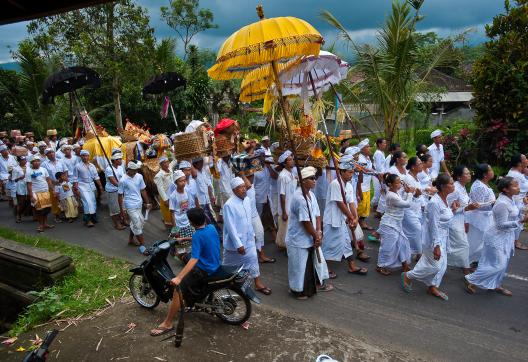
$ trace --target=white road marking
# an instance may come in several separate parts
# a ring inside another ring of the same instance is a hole
[[[528,282],[528,277],[524,277],[519,275],[506,273],[506,277],[523,281]]]

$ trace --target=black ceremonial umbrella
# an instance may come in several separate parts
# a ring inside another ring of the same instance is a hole
[[[75,66],[71,67],[65,68],[53,74],[46,79],[43,86],[43,103],[48,104],[53,102],[55,96],[74,91],[85,86],[92,88],[98,88],[101,83],[101,78],[99,74],[90,68],[79,66]]]
[[[143,90],[143,94],[156,94],[165,93],[186,85],[186,79],[181,75],[175,72],[167,72],[155,76],[149,79],[145,84]]]

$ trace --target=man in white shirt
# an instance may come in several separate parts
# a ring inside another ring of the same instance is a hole
[[[279,164],[283,165],[283,169],[280,173],[278,179],[278,192],[279,196],[278,201],[278,230],[276,239],[276,243],[279,249],[282,250],[286,249],[285,239],[288,223],[289,212],[290,204],[297,186],[298,180],[296,176],[293,172],[294,161],[290,150],[286,150],[279,158]]]
[[[215,218],[212,213],[211,203],[215,204],[215,198],[213,192],[212,184],[210,179],[205,175],[205,170],[203,169],[204,163],[204,159],[200,157],[192,160],[192,164],[197,173],[193,177],[195,181],[196,187],[196,193],[199,203],[200,207],[204,210],[208,223],[209,224],[213,224],[217,230],[219,234],[221,234],[221,230],[218,225]]]
[[[312,296],[318,291],[330,291],[334,287],[330,284],[325,285],[324,280],[329,278],[328,269],[320,248],[322,237],[322,224],[317,201],[315,195],[311,190],[315,187],[316,177],[316,169],[310,166],[302,169],[302,188],[296,190],[290,206],[290,218],[286,235],[286,242],[288,254],[288,279],[291,292],[298,300],[303,300]],[[321,260],[316,259],[318,251]],[[307,198],[303,197],[303,190]]]
[[[0,147],[0,178],[1,190],[5,190],[6,194],[10,201],[10,206],[12,206],[11,192],[15,188],[15,184],[10,182],[9,181],[10,171],[8,170],[13,168],[18,165],[15,157],[9,153],[8,147],[3,143]],[[1,195],[2,197],[5,195]]]
[[[141,167],[141,162],[130,161],[127,165],[127,169],[125,174],[118,183],[118,198],[122,217],[124,218],[126,213],[130,221],[130,230],[128,244],[142,247],[144,245],[143,228],[145,221],[142,211],[143,203],[148,211],[152,206],[149,201],[144,180],[142,175],[137,172]],[[137,241],[133,241],[135,236]]]
[[[433,140],[433,144],[428,147],[429,153],[431,155],[433,160],[433,164],[430,170],[431,176],[433,180],[436,179],[440,172],[450,173],[445,162],[444,151],[442,143],[442,131],[438,129],[431,133],[431,139]]]
[[[265,286],[261,280],[254,231],[252,224],[252,212],[249,197],[247,197],[247,191],[245,183],[240,177],[234,177],[231,182],[231,187],[233,191],[233,196],[229,198],[224,207],[223,243],[224,249],[222,265],[235,266],[244,265],[245,268],[249,270],[250,275],[255,281],[255,289],[260,292],[266,295],[271,295],[271,289]]]
[[[362,229],[372,230],[374,229],[367,224],[365,219],[370,215],[371,195],[370,193],[373,169],[373,164],[370,158],[370,149],[369,140],[367,137],[357,145],[360,151],[358,161],[359,165],[366,171],[362,171],[363,178],[362,182],[358,184],[357,197],[358,204],[357,211],[359,218],[359,224]]]
[[[125,223],[121,216],[121,209],[119,205],[118,194],[118,188],[119,182],[125,174],[125,172],[122,162],[123,155],[121,152],[117,152],[111,155],[111,164],[105,170],[105,176],[106,180],[105,185],[105,189],[107,197],[107,202],[111,218],[115,229],[122,230],[126,228]]]
[[[381,182],[383,175],[386,171],[385,166],[385,156],[384,152],[387,146],[387,141],[383,138],[378,138],[376,141],[376,145],[377,149],[373,156],[373,167],[379,177],[374,177],[372,178],[374,189],[374,195],[371,201],[371,206],[373,209],[377,209],[381,193]]]
[[[265,155],[268,156],[272,156],[272,153],[270,147],[270,139],[268,136],[264,136],[261,140],[261,145],[265,152]]]
[[[52,185],[49,175],[46,169],[40,166],[40,157],[37,153],[30,158],[30,166],[27,170],[25,179],[27,186],[28,195],[35,210],[35,215],[39,224],[37,231],[42,233],[46,229],[54,228],[54,225],[47,224],[47,215],[51,207],[51,197],[56,195]],[[52,192],[55,195],[51,195]]]
[[[93,227],[97,220],[96,212],[97,210],[97,205],[95,191],[99,190],[98,198],[102,193],[102,187],[99,176],[95,167],[92,163],[89,162],[90,153],[86,150],[81,150],[80,155],[82,161],[75,164],[73,177],[74,181],[74,194],[80,198],[83,205],[83,220],[86,227]]]

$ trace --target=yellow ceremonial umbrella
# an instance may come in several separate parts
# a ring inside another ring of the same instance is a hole
[[[215,63],[208,71],[209,77],[219,80],[242,78],[250,71],[273,63],[287,60],[305,55],[318,54],[324,39],[317,30],[306,21],[293,17],[281,17],[265,19],[261,5],[256,8],[260,21],[245,26],[234,33],[224,42],[220,49]]]

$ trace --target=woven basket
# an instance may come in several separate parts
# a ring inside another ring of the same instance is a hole
[[[128,130],[123,130],[121,133],[121,135],[123,142],[134,142],[138,140],[138,138],[135,133]]]
[[[179,160],[185,160],[208,155],[208,151],[204,134],[203,129],[199,129],[193,132],[185,133],[174,136],[173,145],[174,143],[174,157]]]
[[[215,141],[216,155],[219,157],[223,157],[228,156],[232,154],[235,148],[235,144],[231,142],[230,138],[228,138],[222,135],[218,135],[215,139]]]

